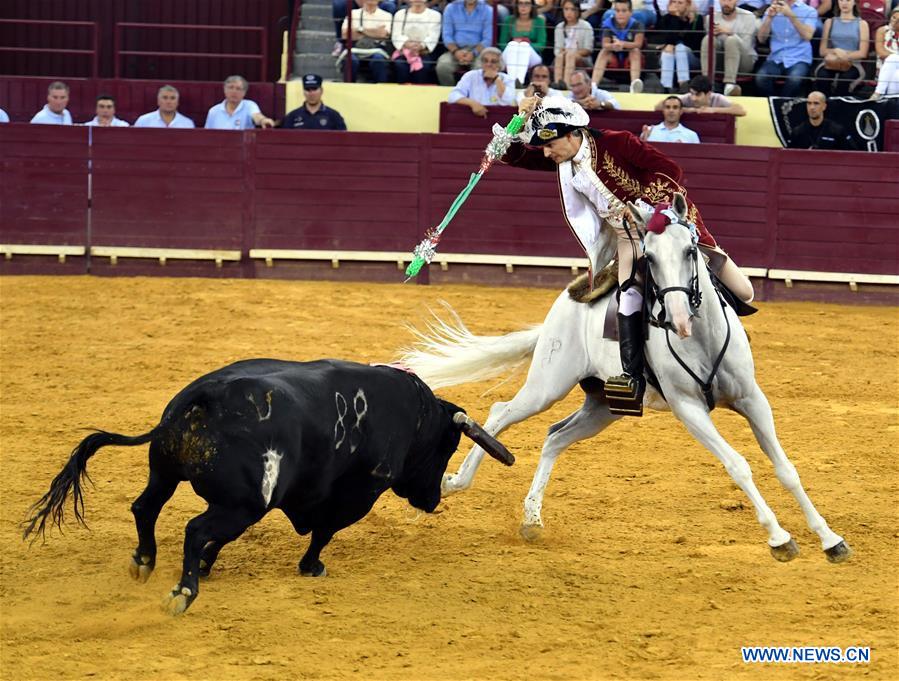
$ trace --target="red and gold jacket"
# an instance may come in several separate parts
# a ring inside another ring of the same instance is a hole
[[[628,131],[586,129],[590,145],[593,168],[601,182],[622,202],[643,200],[652,205],[663,202],[671,203],[674,192],[681,192],[686,198],[687,192],[682,185],[683,171],[675,162]],[[558,171],[557,163],[545,157],[542,148],[530,148],[516,140],[502,158],[502,162],[517,167],[535,170]],[[695,224],[700,235],[699,242],[710,247],[716,247],[716,242],[705,226],[697,207],[687,198],[689,220]]]

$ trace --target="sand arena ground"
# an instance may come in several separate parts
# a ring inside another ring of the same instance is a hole
[[[731,413],[714,414],[723,433],[749,460],[761,491],[803,552],[792,564],[774,562],[748,502],[715,460],[667,413],[618,423],[597,439],[578,444],[560,457],[544,503],[546,530],[541,543],[528,546],[517,535],[521,509],[547,427],[580,405],[577,393],[547,413],[509,430],[502,439],[519,457],[512,470],[487,459],[472,490],[445,500],[434,515],[419,514],[388,492],[368,517],[336,537],[322,555],[330,575],[317,581],[295,575],[306,542],[275,512],[226,548],[189,613],[176,620],[160,611],[161,598],[179,576],[184,524],[205,505],[183,484],[160,517],[158,568],[147,584],[131,582],[126,567],[137,540],[129,507],[146,482],[146,448],[104,448],[89,464],[95,487],[85,494],[90,533],[69,523],[66,533],[30,547],[21,541],[19,523],[90,425],[133,435],[154,426],[166,402],[194,377],[237,359],[264,356],[301,360],[328,356],[382,362],[409,339],[402,322],[420,322],[439,298],[451,302],[477,333],[504,333],[542,319],[557,293],[547,290],[223,280],[8,277],[0,279],[2,354],[0,581],[2,679],[434,679],[897,679],[897,542],[897,381],[899,325],[895,308],[768,303],[749,321],[760,382],[774,406],[780,438],[818,509],[856,551],[851,563],[831,566],[743,422]],[[872,663],[865,665],[744,665],[741,645],[871,645]],[[520,379],[484,396],[485,384],[444,391],[482,422],[492,401],[513,395]],[[456,470],[464,450],[449,465]]]

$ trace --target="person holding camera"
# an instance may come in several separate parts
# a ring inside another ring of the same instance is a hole
[[[810,75],[812,63],[812,52],[811,41],[817,25],[817,11],[798,0],[775,0],[766,11],[756,37],[760,43],[770,40],[770,54],[757,72],[755,80],[756,87],[761,95],[767,97],[773,96],[796,97],[801,95],[803,88],[803,81]],[[785,83],[779,93],[775,83],[777,78],[785,78]]]

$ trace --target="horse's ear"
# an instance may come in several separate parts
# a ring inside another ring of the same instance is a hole
[[[627,204],[628,212],[625,216],[625,219],[629,219],[636,228],[641,239],[645,236],[646,230],[646,219],[639,207],[632,202],[628,201]]]
[[[683,194],[679,192],[675,192],[672,199],[672,208],[681,220],[686,217],[688,209],[686,200]]]

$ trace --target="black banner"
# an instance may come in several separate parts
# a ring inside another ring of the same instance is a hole
[[[851,97],[828,97],[825,118],[840,124],[851,136],[858,150],[878,151],[883,149],[884,139],[884,122],[889,119],[899,119],[899,95],[892,95],[876,100],[862,100]],[[808,120],[805,98],[770,97],[769,102],[770,110],[776,133],[782,145],[787,147],[796,126]]]

